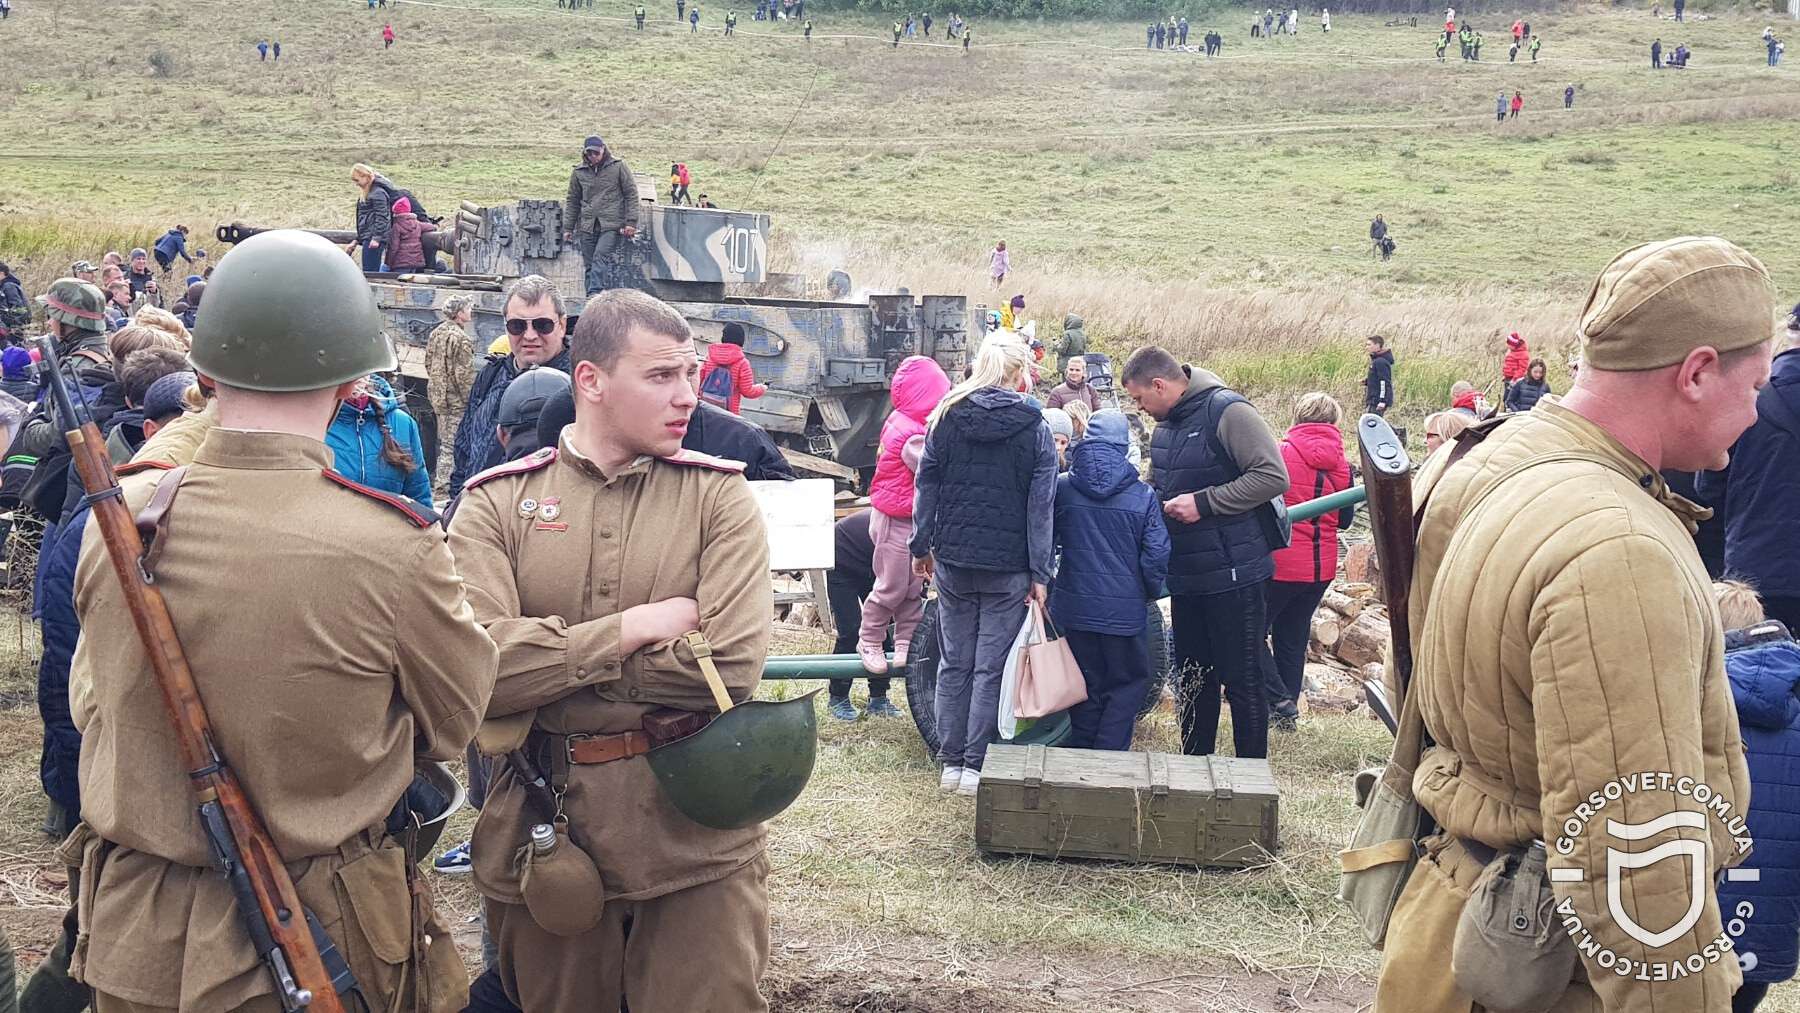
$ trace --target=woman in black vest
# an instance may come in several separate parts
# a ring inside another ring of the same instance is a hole
[[[1044,603],[1052,565],[1053,506],[1058,465],[1052,437],[1040,413],[1017,392],[1032,360],[1030,351],[1015,339],[995,334],[982,345],[969,379],[954,387],[930,415],[926,445],[915,478],[914,532],[909,545],[916,572],[937,581],[940,649],[936,702],[943,790],[975,795],[988,743],[995,739],[1001,678],[1005,660],[1023,622],[1027,596]]]

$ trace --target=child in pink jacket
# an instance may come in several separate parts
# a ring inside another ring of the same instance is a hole
[[[864,669],[873,674],[884,674],[889,667],[882,647],[888,624],[893,622],[894,666],[906,665],[910,640],[922,614],[923,580],[914,576],[908,544],[913,532],[914,474],[924,447],[927,417],[953,385],[934,359],[914,355],[900,362],[890,386],[894,408],[882,426],[876,469],[871,488],[874,587],[864,602],[858,650]]]

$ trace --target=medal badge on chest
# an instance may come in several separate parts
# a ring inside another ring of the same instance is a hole
[[[565,523],[559,523],[557,519],[561,516],[560,497],[546,497],[537,501],[535,514],[538,522],[534,525],[534,530],[559,531],[566,531],[569,526]]]

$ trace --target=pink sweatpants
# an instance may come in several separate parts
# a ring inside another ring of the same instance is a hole
[[[886,637],[885,629],[890,621],[894,624],[894,642],[896,646],[909,643],[922,615],[923,580],[912,575],[912,561],[908,544],[913,531],[912,518],[896,518],[874,509],[869,530],[874,545],[873,568],[876,583],[864,602],[859,640],[862,645],[881,645]]]

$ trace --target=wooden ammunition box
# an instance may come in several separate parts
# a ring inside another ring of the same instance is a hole
[[[1236,868],[1259,864],[1277,847],[1278,791],[1267,760],[995,744],[989,747],[977,798],[976,837],[979,848],[993,852]]]

